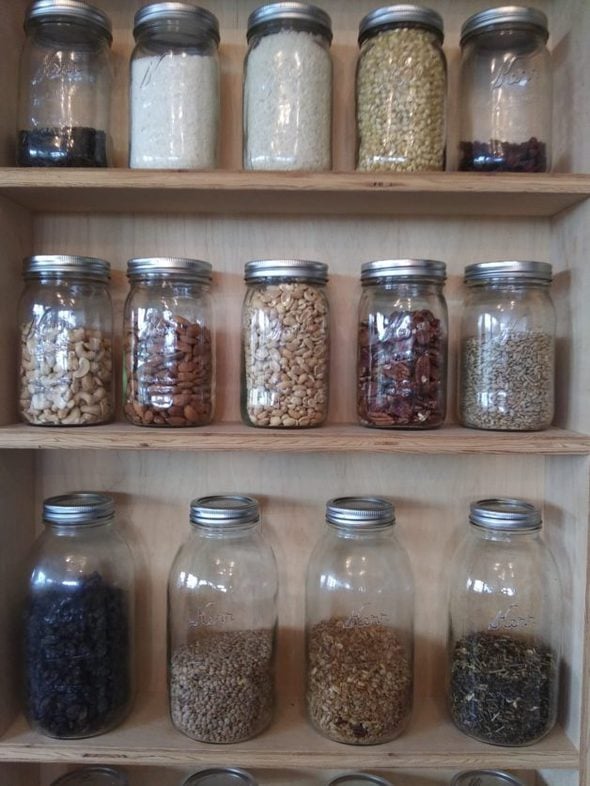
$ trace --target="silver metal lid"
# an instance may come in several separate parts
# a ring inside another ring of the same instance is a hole
[[[499,770],[475,770],[461,773],[454,776],[451,782],[451,786],[523,786],[522,782],[518,779],[506,773]]]
[[[504,7],[491,8],[477,13],[468,18],[462,26],[460,42],[462,46],[472,35],[483,32],[487,29],[499,24],[530,28],[542,33],[547,41],[548,35],[548,18],[540,9],[518,6],[502,6]]]
[[[541,529],[542,525],[541,513],[535,506],[522,500],[505,498],[490,498],[471,503],[469,520],[474,525],[488,529],[500,531],[535,531]]]
[[[360,786],[360,784],[373,784],[379,786],[394,786],[391,782],[381,777],[363,773],[350,773],[352,774],[342,775],[329,782],[328,786]]]
[[[168,31],[172,25],[176,31],[187,34],[208,35],[212,37],[219,43],[220,39],[219,22],[216,16],[205,8],[182,2],[156,2],[142,7],[135,13],[133,34],[135,38],[149,28],[160,29],[164,26]]]
[[[257,783],[251,775],[243,770],[235,768],[211,768],[191,775],[183,784],[183,786],[257,786]]]
[[[27,9],[24,22],[25,31],[32,21],[39,21],[74,22],[86,24],[98,28],[112,42],[112,25],[108,16],[100,9],[80,0],[35,0]]]
[[[278,2],[260,6],[249,15],[247,26],[247,41],[268,24],[278,21],[292,21],[306,23],[313,29],[327,38],[330,43],[332,39],[332,28],[330,16],[320,8],[314,5],[300,2]]]
[[[195,524],[209,527],[213,526],[228,527],[237,526],[258,521],[260,516],[258,500],[244,495],[213,495],[192,500],[190,508],[190,521]]]
[[[444,27],[443,20],[439,13],[429,8],[423,6],[410,4],[401,4],[381,7],[370,12],[360,21],[358,39],[361,44],[365,39],[382,28],[397,25],[417,25],[426,27],[436,32],[442,42],[444,38]]]
[[[328,282],[328,268],[327,264],[315,261],[284,259],[269,259],[265,260],[254,260],[245,264],[244,275],[246,283],[264,278],[301,278],[311,282],[322,283]]]
[[[326,505],[326,522],[338,528],[366,529],[391,526],[395,523],[395,512],[393,504],[387,499],[375,497],[340,497],[329,500]]]
[[[110,277],[110,264],[104,260],[91,257],[67,255],[36,255],[23,259],[23,278],[36,278],[50,274],[70,275],[74,277],[83,276],[107,282]]]
[[[202,260],[172,257],[153,257],[149,258],[135,258],[128,261],[127,266],[127,275],[130,280],[135,280],[147,277],[164,275],[176,277],[184,280],[188,279],[207,284],[212,281],[212,267],[210,263]]]
[[[423,259],[392,259],[390,260],[377,260],[364,263],[361,268],[361,282],[368,282],[386,277],[403,278],[418,278],[424,281],[441,282],[446,281],[446,264],[440,261]]]
[[[110,495],[97,492],[77,492],[48,498],[43,503],[43,521],[65,525],[74,525],[93,522],[112,517],[115,511],[115,505],[114,500]]]
[[[464,280],[465,284],[478,283],[484,283],[494,280],[519,280],[552,283],[552,266],[547,262],[529,261],[506,260],[475,263],[466,267],[464,273]]]
[[[69,772],[52,782],[51,786],[128,786],[129,782],[127,777],[123,772],[107,767],[86,767]]]

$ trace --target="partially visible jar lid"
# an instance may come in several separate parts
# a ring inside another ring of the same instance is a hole
[[[442,261],[422,259],[392,259],[390,260],[377,260],[364,263],[361,268],[361,283],[368,283],[385,277],[400,278],[416,278],[428,282],[444,282],[446,278],[446,264]]]
[[[189,34],[204,35],[214,38],[218,44],[220,40],[219,22],[216,16],[205,8],[182,2],[156,2],[144,6],[137,11],[134,18],[134,25],[133,34],[136,39],[143,33],[149,30],[156,31],[164,30],[168,32],[174,31]]]
[[[342,529],[368,529],[392,526],[395,522],[395,512],[393,504],[387,499],[375,497],[340,497],[329,500],[326,505],[326,522],[335,527]]]
[[[541,529],[542,525],[541,513],[535,506],[520,499],[500,498],[490,498],[471,503],[469,520],[474,525],[487,529],[501,531],[535,531]]]
[[[212,265],[206,261],[194,259],[171,257],[152,257],[150,258],[135,258],[128,261],[127,266],[127,275],[130,281],[141,279],[147,277],[169,276],[192,280],[207,284],[212,281]]]
[[[468,18],[462,26],[460,43],[462,47],[468,39],[474,35],[481,33],[497,25],[513,26],[517,28],[529,28],[534,31],[539,32],[543,35],[546,41],[548,37],[548,22],[547,17],[540,9],[512,5],[488,9],[477,13]]]
[[[255,35],[262,31],[265,26],[274,22],[291,21],[306,23],[313,29],[324,36],[330,43],[332,39],[332,28],[330,16],[320,8],[314,5],[300,2],[278,2],[260,6],[249,15],[247,26],[247,38],[248,42]]]
[[[235,768],[211,768],[194,774],[184,781],[183,786],[257,786],[257,783],[250,774],[243,770]]]
[[[258,521],[260,516],[258,500],[244,495],[213,495],[192,500],[190,508],[190,520],[193,524],[209,527],[216,526],[228,528]]]
[[[50,497],[43,501],[43,521],[64,525],[75,525],[93,522],[113,517],[115,510],[114,500],[110,495],[97,492],[77,492],[68,494]]]
[[[369,37],[382,29],[399,25],[417,25],[425,27],[437,33],[441,43],[444,39],[444,25],[442,17],[435,11],[424,6],[409,4],[401,4],[381,7],[370,12],[360,21],[358,40],[360,44]]]
[[[469,284],[485,283],[495,280],[522,280],[535,281],[541,283],[552,283],[552,267],[549,263],[536,261],[528,261],[506,260],[475,263],[466,267],[464,273],[464,283]]]
[[[327,786],[363,786],[363,784],[372,784],[375,786],[394,786],[391,782],[381,777],[362,773],[354,773],[346,775],[340,776],[331,781]]]
[[[52,782],[51,786],[128,786],[129,782],[127,777],[123,772],[107,767],[86,767],[69,772]]]
[[[457,774],[453,778],[450,786],[523,786],[522,782],[516,778],[508,774],[499,770],[477,770],[473,771],[469,771]]]
[[[25,31],[28,31],[31,22],[44,22],[48,21],[63,22],[73,22],[85,24],[99,29],[101,33],[105,34],[109,41],[112,41],[112,25],[110,19],[103,11],[96,7],[80,0],[35,0],[28,8],[25,16],[24,25]]]
[[[244,278],[247,283],[265,278],[301,278],[311,282],[326,283],[328,279],[328,265],[317,261],[285,259],[269,259],[265,260],[254,260],[245,264]]]
[[[39,278],[46,275],[81,276],[107,282],[110,277],[110,264],[104,260],[91,257],[68,255],[37,255],[26,258],[23,262],[23,275],[24,279],[33,278]]]

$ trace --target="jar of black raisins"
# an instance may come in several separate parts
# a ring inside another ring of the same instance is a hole
[[[33,730],[57,739],[74,739],[94,736],[112,729],[122,721],[129,710],[132,696],[132,656],[134,601],[134,570],[129,546],[114,526],[115,502],[109,495],[95,492],[78,492],[46,499],[43,504],[44,531],[34,545],[29,572],[23,623],[23,644],[25,683],[25,715]]]
[[[446,414],[448,315],[443,289],[446,278],[446,265],[439,261],[417,259],[373,260],[364,264],[361,271],[362,293],[359,306],[357,368],[357,411],[360,424],[380,428],[426,429],[441,426]]]

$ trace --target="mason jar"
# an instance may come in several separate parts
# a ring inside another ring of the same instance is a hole
[[[209,743],[234,743],[253,738],[271,723],[274,704],[274,672],[278,577],[273,551],[261,535],[259,507],[255,498],[237,495],[203,497],[192,501],[190,511],[191,533],[177,553],[170,572],[168,587],[169,697],[172,722],[177,729],[193,739]]]
[[[235,768],[213,768],[201,771],[190,776],[183,782],[182,786],[258,786],[257,782],[250,774],[243,770]]]
[[[210,289],[212,270],[210,263],[201,260],[167,257],[134,258],[128,262],[127,270],[130,286],[124,309],[124,411],[128,422],[142,426],[180,427],[206,425],[212,421],[214,404],[214,366],[212,312]]]
[[[331,781],[327,786],[366,786],[371,783],[374,786],[394,786],[390,781],[378,776],[361,773],[353,773],[346,775],[340,776]]]
[[[110,53],[112,38],[110,20],[103,11],[80,0],[34,0],[27,10],[24,24],[26,38],[21,57],[18,121],[17,162],[19,166],[106,167],[110,156],[109,124],[112,72]]]
[[[524,786],[522,781],[507,773],[499,770],[476,770],[459,773],[453,777],[450,786]]]
[[[52,782],[51,786],[129,786],[129,782],[127,777],[122,771],[113,769],[109,767],[83,767],[69,772]]]
[[[343,497],[330,500],[326,507],[326,527],[310,558],[306,582],[306,700],[308,717],[317,731],[336,742],[364,745],[388,742],[398,736],[406,727],[412,710],[414,593],[412,573],[406,552],[394,534],[395,515],[393,505],[388,500],[370,497]]]
[[[421,171],[445,169],[447,69],[442,45],[444,38],[442,18],[437,12],[419,5],[403,4],[377,8],[363,18],[359,27],[360,50],[356,75],[357,170]]]
[[[532,505],[519,499],[487,499],[470,504],[470,527],[450,567],[449,646],[449,707],[452,720],[461,731],[484,742],[504,746],[520,746],[535,743],[552,729],[556,721],[558,698],[563,598],[557,566],[551,552],[541,537],[541,512]]]
[[[20,342],[19,361],[19,409],[22,420],[34,425],[80,426],[109,422],[113,415],[112,354],[112,307],[109,289],[110,267],[109,262],[89,257],[53,255],[35,255],[24,260],[23,276],[26,283],[18,308]]]
[[[460,119],[459,169],[464,171],[545,172],[550,170],[552,115],[552,71],[551,58],[546,45],[548,37],[547,17],[539,9],[517,6],[505,6],[477,12],[463,24],[461,34]]]
[[[216,166],[220,107],[219,26],[217,18],[205,9],[184,2],[157,2],[141,7],[135,15],[133,32],[136,43],[131,59],[130,78],[130,141],[129,164],[131,168],[184,169],[212,169]]]
[[[244,67],[243,104],[243,167],[248,170],[329,170],[331,165],[332,67],[329,49],[332,38],[330,15],[314,5],[296,2],[278,2],[261,6],[251,13],[248,20],[247,38],[249,45]]]
[[[324,263],[299,260],[254,260],[245,265],[246,292],[242,313],[241,405],[243,421],[248,425],[275,428],[295,428],[321,426],[327,417],[328,403],[329,349],[329,309],[325,288],[328,278],[328,267]]]
[[[551,264],[534,261],[499,261],[472,264],[466,268],[464,281],[467,287],[462,315],[459,408],[459,417],[464,426],[488,430],[530,431],[543,430],[551,425],[554,413],[555,343],[555,313],[549,290],[552,278]]]
[[[130,549],[121,534],[114,526],[115,506],[111,495],[95,492],[78,492],[45,499],[43,506],[43,522],[46,528],[34,545],[29,567],[23,624],[24,638],[23,646],[25,699],[25,715],[33,730],[57,739],[74,739],[94,736],[108,731],[118,725],[128,713],[132,697],[134,591],[134,571]]]
[[[357,411],[360,424],[381,428],[425,429],[438,427],[445,421],[446,409],[448,337],[448,314],[443,288],[446,277],[446,265],[441,261],[413,259],[367,261],[361,268],[362,291],[358,314],[357,375]]]

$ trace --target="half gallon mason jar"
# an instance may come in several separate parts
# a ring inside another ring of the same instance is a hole
[[[212,169],[216,167],[220,102],[218,45],[220,40],[218,20],[213,14],[202,8],[184,2],[156,2],[142,7],[136,12],[133,31],[136,44],[131,60],[130,85],[130,168]]]
[[[88,425],[108,422],[113,416],[112,355],[112,308],[109,288],[110,264],[102,260],[88,257],[52,255],[38,255],[24,259],[23,272],[26,286],[19,303],[20,354],[19,405],[21,418],[32,425]]]
[[[443,170],[445,166],[447,69],[442,44],[444,38],[442,17],[436,12],[418,5],[403,4],[378,8],[366,15],[360,23],[359,32],[360,51],[356,77],[357,170],[423,171],[428,170]]]
[[[134,425],[172,427],[207,425],[213,417],[214,397],[214,361],[211,299],[210,295],[211,265],[206,261],[169,257],[134,258],[128,262],[127,273],[131,286],[124,309],[124,410],[126,418]]]
[[[394,534],[394,506],[383,498],[343,497],[329,500],[326,509],[326,527],[310,558],[306,583],[306,698],[308,715],[314,727],[325,736],[338,742],[361,745],[384,743],[397,737],[405,728],[412,710],[414,589],[410,565],[406,552]]]
[[[130,550],[122,536],[114,527],[115,507],[111,496],[97,492],[79,492],[46,499],[43,504],[44,531],[33,547],[23,622],[24,634],[25,712],[28,721],[34,730],[54,738],[69,739],[89,737],[109,731],[121,722],[129,711],[132,695],[134,588],[134,571]]]
[[[461,731],[484,742],[507,746],[520,746],[534,743],[547,734],[555,725],[557,712],[563,602],[558,570],[551,552],[541,538],[541,513],[531,504],[515,499],[488,499],[472,503],[470,510],[470,528],[451,565],[449,621],[449,706],[452,719]]]
[[[552,268],[548,263],[532,261],[498,261],[472,264],[465,269],[466,295],[462,314],[459,413],[462,424],[473,428],[515,431],[542,430],[551,426],[554,412],[555,343],[555,313],[549,290],[552,278]]]
[[[247,33],[249,48],[244,65],[243,116],[244,136],[243,165],[246,170],[329,170],[331,166],[332,67],[329,49],[332,38],[331,21],[327,13],[313,5],[297,2],[277,2],[259,7],[249,16]]]
[[[552,114],[552,70],[550,54],[545,46],[548,38],[547,17],[539,9],[516,6],[504,6],[479,12],[465,21],[461,33],[462,58],[460,84],[460,107],[461,111],[459,169],[465,171],[544,172],[550,169]]]
[[[259,508],[256,500],[246,496],[231,495],[205,497],[193,500],[190,511],[191,533],[178,551],[171,569],[168,587],[169,696],[172,722],[179,731],[194,739],[209,743],[234,743],[252,738],[265,729],[272,719],[274,700],[274,669],[277,614],[276,604],[278,579],[275,559],[271,548],[261,536]]]
[[[299,260],[256,260],[245,264],[245,280],[248,286],[242,310],[242,367],[241,394],[242,418],[247,425],[276,428],[295,428],[319,426],[326,420],[328,407],[329,344],[329,310],[325,288],[328,278],[328,267],[324,263]]]
[[[109,126],[112,70],[110,56],[112,37],[110,20],[103,11],[80,0],[35,0],[28,8],[24,25],[27,36],[21,58],[18,124],[17,163],[22,166],[107,167],[109,155]]]

